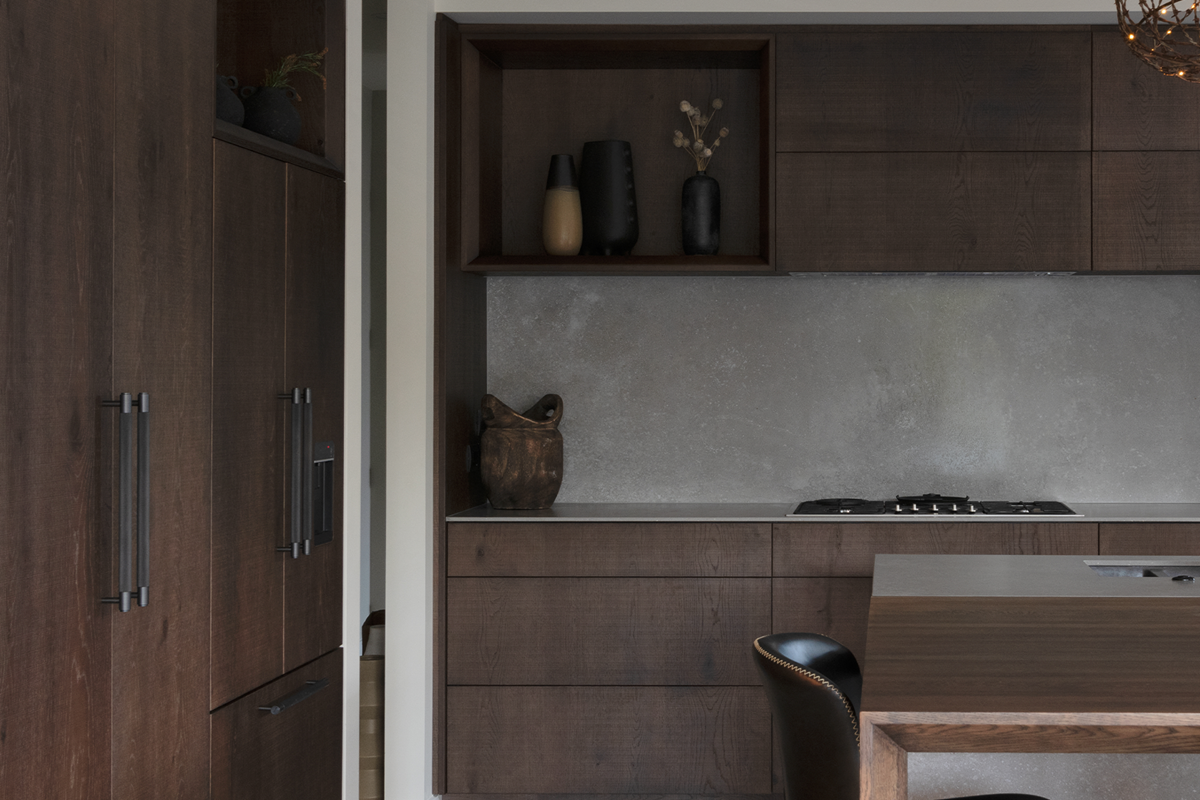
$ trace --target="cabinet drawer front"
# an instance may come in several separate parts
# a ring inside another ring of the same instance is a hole
[[[874,556],[879,553],[910,554],[1020,554],[1043,555],[1091,555],[1097,553],[1097,525],[1093,523],[913,523],[835,523],[821,524],[799,523],[776,524],[774,528],[774,575],[779,576],[814,577],[826,576],[869,577],[873,576]]]
[[[695,688],[691,687],[450,687],[447,692],[447,791],[451,793],[640,793],[765,794],[770,792],[770,712],[760,687]]]
[[[342,653],[339,649],[213,712],[211,716],[212,800],[294,800],[304,798],[337,800],[341,795]],[[296,696],[311,681],[328,680],[328,685],[277,714],[258,709]]]
[[[453,576],[594,576],[765,577],[770,575],[771,532],[769,523],[449,523],[448,528],[448,575]]]
[[[810,632],[829,636],[850,649],[862,666],[865,662],[867,627],[873,580],[869,578],[783,578],[774,580],[772,588],[772,632]]]
[[[1118,524],[1105,523],[1099,526],[1099,554],[1104,555],[1200,555],[1200,524],[1170,523],[1138,524],[1134,523]]]
[[[456,684],[758,685],[758,681],[748,643],[771,630],[770,579],[450,578],[447,591],[447,683]]]
[[[1088,150],[1091,132],[1090,73],[1091,37],[1089,31],[979,30],[854,30],[849,32],[821,31],[778,35],[777,149],[781,151],[827,151]]]
[[[1088,271],[1091,267],[1091,153],[953,153],[828,153],[780,154],[777,159],[777,219],[789,221],[777,228],[778,263],[782,269],[836,272],[915,271]]]

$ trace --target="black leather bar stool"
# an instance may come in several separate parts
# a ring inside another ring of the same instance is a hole
[[[754,642],[754,655],[771,708],[776,731],[782,747],[785,800],[859,800],[859,729],[858,718],[862,689],[862,675],[854,655],[835,640],[818,634],[804,633],[781,633],[761,637]],[[955,798],[946,800],[1048,800],[1036,795],[1004,793]]]

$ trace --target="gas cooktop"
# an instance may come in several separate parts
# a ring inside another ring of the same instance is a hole
[[[1041,515],[1080,516],[1062,502],[1041,500],[1031,501],[1009,501],[973,500],[965,496],[944,496],[939,494],[899,495],[893,500],[868,500],[853,498],[830,498],[805,501],[786,516],[873,515],[916,516],[929,515],[948,516],[995,515]]]

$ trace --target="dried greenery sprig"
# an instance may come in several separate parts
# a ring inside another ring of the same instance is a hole
[[[327,88],[326,78],[320,70],[322,60],[328,51],[327,47],[317,53],[293,54],[285,56],[275,70],[265,70],[263,87],[280,88],[291,88],[289,76],[295,72],[302,72],[314,75],[321,79],[323,88]],[[295,99],[300,100],[300,96],[297,91]]]
[[[673,143],[675,147],[684,149],[694,160],[698,171],[705,170],[715,151],[723,139],[729,135],[728,127],[721,127],[717,137],[707,145],[704,140],[705,131],[717,112],[724,104],[718,97],[711,102],[711,113],[705,114],[685,100],[680,102],[680,110],[687,115],[692,137],[690,141],[680,129],[674,132]]]

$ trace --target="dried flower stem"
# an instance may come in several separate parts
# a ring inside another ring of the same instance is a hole
[[[723,102],[718,98],[712,101],[712,111],[706,115],[687,101],[681,101],[680,110],[687,116],[692,136],[691,140],[687,139],[679,129],[674,132],[673,144],[684,149],[694,159],[698,171],[705,170],[715,150],[729,133],[728,128],[721,128],[716,139],[711,144],[706,145],[703,137],[708,126],[712,121],[717,111],[723,106]]]
[[[321,78],[323,88],[327,88],[326,78],[320,70],[321,62],[328,51],[327,47],[320,52],[300,54],[292,54],[285,56],[275,70],[265,70],[263,87],[284,88],[291,88],[289,76],[294,72],[305,72]],[[300,100],[300,96],[297,91],[295,99]]]

